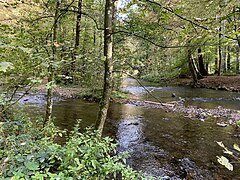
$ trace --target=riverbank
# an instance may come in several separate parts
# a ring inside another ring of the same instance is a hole
[[[232,91],[236,92],[240,92],[240,76],[207,76],[202,79],[199,80],[196,86],[198,87],[211,89],[220,90]],[[192,84],[192,80],[189,76],[188,78],[176,78],[164,80],[160,81],[161,83],[175,85],[187,85],[187,86]]]
[[[200,87],[213,89],[220,90],[224,90],[231,91],[240,92],[240,76],[208,76],[203,79],[199,80],[198,85]]]
[[[139,99],[135,94],[130,94],[123,97],[119,97],[113,96],[112,102],[116,102],[122,104],[131,104],[137,106],[143,106],[149,108],[158,108],[166,110],[164,111],[183,113],[188,117],[192,119],[197,119],[203,121],[207,120],[209,118],[213,118],[217,119],[216,122],[219,126],[237,125],[240,120],[240,111],[224,108],[220,106],[212,109],[202,108],[195,106],[189,106],[184,104],[184,100],[165,103],[154,102],[150,101],[146,101]],[[218,76],[220,77],[209,76],[199,81],[199,87],[204,87],[212,89],[218,89],[225,90],[238,91],[239,93],[240,87],[240,76]],[[63,99],[74,99],[78,98],[89,101],[93,101],[98,102],[99,99],[94,98],[95,96],[99,97],[99,93],[94,95],[94,92],[84,93],[85,90],[77,86],[73,87],[66,87],[56,86],[54,89],[54,95]],[[191,83],[191,79],[187,78],[182,79],[175,79],[165,85],[171,84],[180,85],[188,85]],[[42,92],[46,93],[46,88],[43,83],[42,85],[34,88],[34,92]]]
[[[197,86],[198,87],[211,89],[220,90],[225,90],[229,91],[240,92],[240,76],[208,76],[198,81]],[[85,91],[84,89],[78,86],[75,86],[69,87],[57,85],[54,89],[54,95],[59,96],[62,98],[67,99],[71,99],[80,98],[83,91]],[[185,86],[189,86],[192,84],[192,80],[189,76],[189,78],[182,78],[162,79],[159,84],[162,84],[166,86],[173,85]],[[46,83],[44,80],[44,83],[39,86],[34,87],[33,90],[35,92],[39,92],[46,93],[47,91],[46,87]]]

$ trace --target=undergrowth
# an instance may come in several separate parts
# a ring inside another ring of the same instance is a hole
[[[100,137],[99,133],[89,128],[83,133],[79,132],[80,127],[78,123],[68,137],[64,145],[60,145],[56,143],[56,139],[63,136],[64,132],[55,127],[52,122],[48,123],[43,130],[41,123],[33,122],[28,118],[23,116],[14,117],[14,120],[7,120],[4,122],[0,122],[0,179],[27,179],[36,179],[40,180],[47,179],[79,179],[83,180],[122,179],[145,179],[142,174],[135,171],[126,165],[127,153],[121,153],[117,154],[116,150],[117,144],[113,142],[113,139],[109,137]]]

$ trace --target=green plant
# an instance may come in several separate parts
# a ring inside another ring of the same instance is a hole
[[[84,100],[95,101],[97,102],[100,101],[101,97],[102,91],[101,89],[85,89],[81,91],[79,95],[79,97],[83,98]]]
[[[126,99],[129,98],[129,92],[121,90],[117,90],[119,91],[114,91],[112,92],[112,96],[110,96],[114,99],[118,98],[122,99]]]
[[[99,133],[89,128],[83,133],[79,132],[80,127],[78,123],[67,139],[66,143],[62,146],[56,143],[56,138],[63,135],[64,132],[61,131],[50,122],[42,129],[41,123],[31,121],[30,119],[23,116],[20,116],[11,121],[1,122],[0,127],[0,178],[7,179],[72,179],[116,179],[119,175],[123,179],[144,179],[141,174],[135,171],[126,165],[127,153],[121,153],[117,154],[116,150],[117,144],[109,137],[100,138]]]

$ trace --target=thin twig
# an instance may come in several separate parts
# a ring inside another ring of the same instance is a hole
[[[3,109],[0,113],[0,115],[10,108],[10,107],[14,105],[18,102],[19,102],[19,100],[23,98],[32,88],[34,85],[33,85],[28,88],[30,89],[28,89],[17,99],[12,103],[7,106],[8,107],[3,108]]]

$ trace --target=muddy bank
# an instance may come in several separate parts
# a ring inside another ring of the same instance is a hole
[[[56,86],[53,91],[54,92],[54,96],[61,97],[59,98],[66,99],[73,99],[78,98],[80,97],[80,93],[81,93],[83,89],[78,87],[66,87]],[[39,93],[47,94],[47,89],[45,85],[39,85],[41,86],[37,86],[32,88],[32,92]]]
[[[199,80],[198,85],[200,87],[209,88],[219,90],[224,90],[231,91],[240,92],[240,76],[208,76],[203,79]]]
[[[240,76],[207,76],[202,79],[199,80],[197,84],[197,87],[213,89],[218,90],[224,90],[229,91],[240,92]],[[188,78],[177,78],[162,80],[159,82],[167,85],[180,85],[187,86],[192,85],[192,80],[189,76]]]
[[[208,119],[209,118],[214,118],[217,120],[217,124],[220,126],[224,127],[230,125],[236,125],[237,127],[237,123],[240,119],[240,111],[236,110],[228,109],[226,109],[220,106],[216,108],[212,109],[207,109],[199,108],[195,106],[186,106],[184,105],[184,101],[177,101],[166,103],[161,103],[149,101],[135,100],[131,99],[133,100],[116,100],[116,102],[123,104],[131,104],[137,106],[142,106],[148,108],[158,108],[163,109],[167,112],[173,112],[184,113],[186,117],[190,118],[191,119],[204,121]]]

